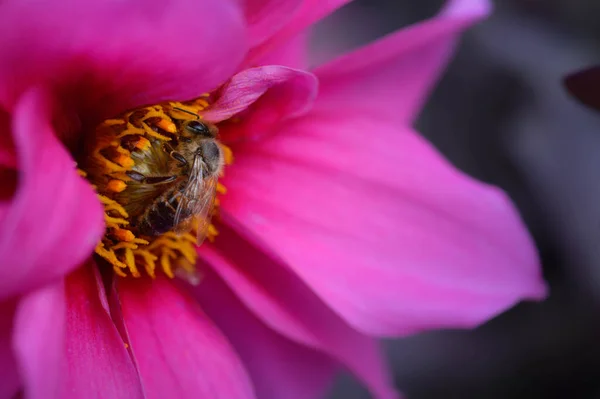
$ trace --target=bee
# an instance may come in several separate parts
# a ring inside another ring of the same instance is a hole
[[[187,119],[183,120],[173,119],[178,133],[171,135],[171,141],[165,141],[149,137],[150,146],[142,151],[132,151],[132,157],[136,164],[126,173],[131,180],[126,189],[117,195],[117,199],[129,214],[132,228],[136,229],[139,234],[146,236],[157,236],[170,231],[178,233],[188,232],[197,220],[197,243],[202,244],[207,232],[216,195],[218,178],[223,166],[223,154],[217,139],[218,130],[216,126],[198,119]],[[159,132],[158,127],[146,122],[152,128]]]

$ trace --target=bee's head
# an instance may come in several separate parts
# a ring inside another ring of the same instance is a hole
[[[212,174],[217,173],[220,169],[222,165],[223,161],[223,155],[221,149],[215,140],[203,140],[200,144],[197,150],[196,154],[202,157],[204,163],[206,167],[208,174]]]
[[[216,126],[197,120],[183,122],[179,139],[189,144],[185,145],[192,151],[187,152],[186,158],[191,157],[192,159],[187,160],[189,164],[193,164],[193,158],[199,156],[203,162],[206,174],[212,174],[220,170],[223,161],[223,156],[220,148],[215,139],[218,132]]]

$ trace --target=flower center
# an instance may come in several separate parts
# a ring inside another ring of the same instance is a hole
[[[201,111],[208,106],[208,94],[191,102],[171,102],[139,108],[125,113],[116,118],[106,120],[98,125],[90,142],[86,144],[86,156],[81,173],[93,184],[104,207],[106,232],[94,251],[104,262],[110,264],[117,275],[139,277],[144,273],[154,279],[157,269],[172,278],[177,274],[194,277],[197,257],[196,247],[205,237],[212,242],[218,233],[210,219],[218,210],[217,193],[223,194],[227,191],[217,180],[223,171],[223,166],[233,162],[230,149],[217,141],[218,128],[201,120]]]

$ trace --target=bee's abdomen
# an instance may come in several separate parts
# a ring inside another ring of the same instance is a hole
[[[173,229],[176,210],[176,203],[174,207],[169,201],[157,201],[142,215],[138,224],[138,229],[141,234],[151,236],[156,236],[167,232],[168,231]]]

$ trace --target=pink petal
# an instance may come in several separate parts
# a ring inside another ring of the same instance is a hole
[[[269,251],[257,242],[254,237],[229,218],[226,214],[221,214],[224,224],[219,226],[219,237],[213,245],[203,245],[200,255],[220,277],[224,280],[250,311],[269,327],[288,338],[302,345],[307,346],[330,356],[354,373],[369,387],[375,398],[380,399],[397,398],[393,390],[378,347],[375,341],[351,328],[333,312],[300,280],[287,267],[271,256]],[[204,289],[201,283],[198,290]]]
[[[176,289],[171,282],[159,277],[155,281],[143,280],[134,281],[123,279],[117,282],[124,320],[132,350],[141,378],[146,398],[180,398],[241,399],[255,397],[250,380],[236,354],[221,333],[193,300]]]
[[[430,90],[452,55],[457,40],[463,31],[489,14],[491,6],[488,0],[450,0],[442,13],[430,20],[399,31],[352,53],[341,57],[315,70],[321,84],[320,106],[322,110],[347,114],[366,113],[374,117],[407,124],[414,120]]]
[[[253,65],[273,51],[280,48],[284,43],[288,42],[310,26],[350,1],[351,0],[303,0],[301,6],[296,8],[291,18],[288,19],[286,24],[267,40],[252,49],[246,59],[246,65]]]
[[[305,31],[300,33],[294,37],[277,47],[271,48],[269,52],[262,57],[253,60],[254,65],[247,65],[247,67],[252,67],[258,65],[281,65],[296,69],[308,69],[309,59],[308,55],[309,47],[309,32]]]
[[[87,1],[65,0],[45,0],[30,2],[9,0],[1,2],[0,11],[4,21],[0,28],[0,74],[4,83],[0,91],[0,102],[9,109],[28,86],[50,86],[60,92],[61,97],[79,110],[81,114],[95,119],[111,116],[131,107],[172,99],[183,100],[194,97],[214,88],[234,72],[246,51],[245,29],[241,10],[235,0],[175,0],[167,2],[160,0]]]
[[[0,258],[2,262],[0,269],[0,298],[5,298],[34,287],[38,287],[69,272],[89,257],[104,231],[102,207],[90,185],[76,173],[74,161],[55,137],[51,124],[48,105],[40,91],[31,91],[21,99],[14,115],[13,132],[19,158],[20,181],[12,202],[0,221]]]
[[[114,326],[102,303],[101,283],[98,276],[90,265],[77,271],[67,278],[65,299],[65,286],[62,282],[45,288],[27,296],[21,301],[16,318],[14,332],[14,344],[25,383],[26,398],[52,398],[56,397],[81,398],[89,398],[91,392],[98,398],[142,398],[136,371]]]
[[[232,344],[246,367],[255,387],[256,397],[262,399],[310,399],[321,398],[333,380],[337,368],[330,358],[314,350],[295,344],[275,332],[250,313],[216,274],[211,269],[202,272],[202,281],[195,291],[202,307],[224,333]]]
[[[342,119],[333,116],[311,115],[255,146],[248,145],[236,149],[236,161],[227,171],[224,182],[229,191],[222,199],[222,208],[257,236],[314,290],[330,306],[354,327],[368,334],[395,335],[442,327],[474,327],[524,299],[542,299],[546,294],[534,244],[508,197],[499,189],[477,182],[453,168],[423,139],[411,131],[395,129],[381,121],[359,115]]]
[[[26,296],[20,301],[15,318],[13,338],[13,344],[23,382],[26,399],[33,399],[60,398],[60,388],[61,369],[64,353],[65,323],[65,299],[64,284],[62,280],[44,287]]]
[[[66,326],[66,351],[63,355],[66,359],[66,367],[62,369],[64,398],[89,398],[91,393],[97,398],[116,399],[132,399],[144,397],[137,371],[115,326],[108,311],[107,301],[100,276],[92,262],[69,275],[66,281],[67,309]]]
[[[233,122],[229,125],[221,126],[221,133],[225,141],[231,141],[238,137],[255,138],[268,133],[274,124],[288,118],[300,116],[309,110],[316,96],[318,83],[312,74],[282,66],[271,65],[247,69],[237,74],[221,89],[215,102],[202,116],[207,120],[213,122],[223,121],[244,112],[241,122]]]
[[[251,46],[255,46],[263,42],[274,34],[273,33],[282,28],[295,13],[297,9],[301,6],[303,0],[243,0],[244,8],[249,37]]]
[[[21,379],[17,371],[17,365],[12,345],[12,338],[13,322],[15,311],[15,301],[11,300],[0,303],[0,398],[14,398],[21,386]]]

